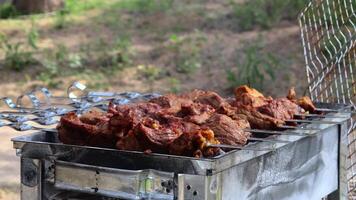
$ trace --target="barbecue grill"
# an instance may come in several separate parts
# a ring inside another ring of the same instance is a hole
[[[126,199],[236,199],[237,193],[239,199],[319,199],[339,190],[337,195],[347,195],[346,191],[342,191],[341,182],[345,173],[345,153],[341,147],[347,143],[347,121],[351,116],[351,109],[350,105],[323,103],[318,104],[318,109],[324,111],[326,115],[317,115],[307,114],[303,120],[294,120],[299,126],[285,126],[286,131],[254,130],[249,130],[256,134],[266,134],[270,136],[262,138],[252,138],[247,146],[242,147],[225,145],[224,148],[231,148],[236,149],[211,158],[197,158],[157,154],[147,154],[140,152],[124,151],[94,147],[70,145],[61,143],[58,138],[57,131],[48,127],[57,123],[58,117],[70,111],[81,113],[94,107],[105,110],[109,101],[119,104],[123,104],[145,100],[158,96],[158,94],[86,92],[84,85],[76,82],[68,88],[68,97],[54,97],[45,87],[19,96],[15,105],[9,97],[2,100],[12,111],[2,113],[2,126],[10,126],[19,131],[34,130],[33,133],[13,138],[14,147],[21,158],[21,199],[105,199],[109,198]],[[25,107],[23,103],[25,99],[32,103],[32,107]],[[39,96],[43,96],[44,101],[39,100]]]
[[[298,126],[284,126],[285,131],[255,130],[251,128],[250,132],[269,136],[251,138],[247,146],[222,146],[233,150],[221,153],[214,158],[197,158],[128,151],[85,146],[67,145],[59,141],[57,132],[53,127],[58,121],[59,117],[70,111],[82,113],[91,108],[107,109],[110,101],[116,104],[123,104],[151,99],[160,94],[127,92],[121,93],[88,91],[84,85],[77,82],[73,83],[68,89],[66,97],[53,96],[47,88],[40,88],[26,93],[18,97],[16,103],[9,98],[1,98],[2,102],[9,106],[9,111],[0,112],[0,126],[9,126],[19,131],[33,131],[32,133],[12,138],[17,155],[21,157],[21,198],[25,200],[38,199],[145,199],[200,200],[271,199],[320,199],[326,197],[333,199],[347,199],[347,178],[351,181],[354,177],[354,164],[353,159],[356,155],[352,152],[348,157],[347,146],[352,151],[356,150],[352,121],[354,110],[355,83],[354,79],[355,61],[355,13],[352,6],[352,0],[319,0],[311,2],[299,17],[306,62],[310,95],[316,103],[318,110],[325,114],[306,114],[302,120],[293,120]],[[26,100],[31,105],[24,105]]]

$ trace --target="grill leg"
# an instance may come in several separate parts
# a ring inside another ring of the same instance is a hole
[[[33,159],[21,157],[21,199],[24,200],[40,200],[42,199],[41,182],[41,161],[37,159]]]

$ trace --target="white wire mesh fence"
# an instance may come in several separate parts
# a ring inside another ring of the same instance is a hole
[[[355,81],[356,65],[356,0],[312,0],[302,12],[299,17],[299,21],[306,65],[306,69],[309,85],[308,90],[313,101],[321,102],[350,104],[355,110],[356,96],[356,85]],[[348,142],[349,142],[348,171],[347,176],[349,188],[349,195],[353,197],[356,193],[356,122],[356,118],[354,115],[349,127]]]

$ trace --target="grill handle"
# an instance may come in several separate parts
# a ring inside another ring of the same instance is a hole
[[[173,185],[174,174],[150,169],[144,170],[127,170],[112,168],[80,164],[62,161],[56,161],[55,163],[54,184],[56,188],[67,190],[96,194],[115,198],[134,199],[145,199],[147,198],[161,200],[169,200],[174,198]]]

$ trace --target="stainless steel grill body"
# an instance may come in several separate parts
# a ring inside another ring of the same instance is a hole
[[[273,144],[266,142],[259,142],[249,145],[258,149],[273,148],[273,151],[261,151],[237,150],[209,159],[202,159],[156,154],[148,155],[138,152],[121,151],[110,149],[65,145],[59,142],[56,133],[43,131],[14,138],[13,142],[18,154],[21,158],[21,175],[22,199],[71,199],[99,199],[117,198],[128,199],[152,199],[205,200],[266,199],[319,199],[339,189],[342,178],[345,174],[344,163],[346,153],[341,147],[346,141],[347,128],[345,121],[345,113],[332,113],[328,121],[333,120],[335,124],[324,124],[320,123],[310,124],[304,127],[321,129],[317,133],[310,136],[296,136],[282,135],[273,137],[290,142]],[[339,190],[338,197],[345,195],[345,191]],[[296,129],[295,132],[305,132],[305,130]],[[336,109],[336,105],[326,105]]]

